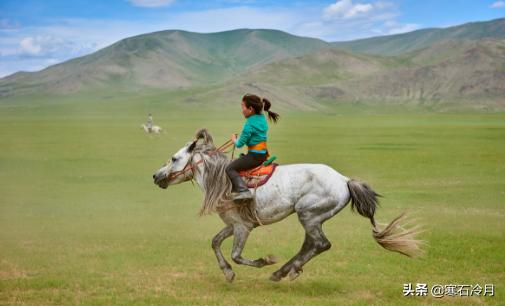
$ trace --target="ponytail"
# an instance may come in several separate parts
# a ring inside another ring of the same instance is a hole
[[[280,116],[279,114],[274,112],[270,111],[271,106],[271,102],[268,99],[264,98],[260,98],[259,96],[251,94],[247,94],[243,96],[242,101],[245,103],[246,107],[251,107],[253,108],[255,113],[260,115],[263,110],[267,112],[269,120],[273,121],[276,124]]]
[[[280,116],[278,113],[273,112],[269,110],[271,106],[271,102],[267,99],[266,98],[262,98],[261,100],[263,104],[263,110],[267,112],[269,120],[273,121],[276,124]]]

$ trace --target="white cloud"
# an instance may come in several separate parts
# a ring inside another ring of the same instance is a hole
[[[415,24],[406,24],[395,28],[389,29],[388,34],[397,34],[409,32],[419,29],[419,25]]]
[[[359,3],[353,4],[351,0],[340,0],[335,3],[330,5],[324,9],[323,17],[327,19],[341,19],[339,18],[347,19],[357,17],[361,15],[365,14],[373,10],[373,5],[369,3],[365,4]]]
[[[86,29],[84,24],[79,26],[75,23],[74,27],[49,26],[37,27],[24,27],[14,30],[0,30],[0,77],[13,73],[20,70],[27,71],[34,71],[39,70],[53,64],[90,53],[98,49],[96,42],[100,32],[105,33],[109,33],[102,24],[102,31],[98,28]],[[94,32],[96,36],[92,37],[85,35],[87,31]]]
[[[362,13],[366,13],[372,10],[373,6],[370,4],[356,4],[346,13],[345,17],[350,18]]]
[[[173,3],[175,1],[173,0],[127,0],[133,5],[139,7],[151,8],[155,8],[167,6]]]
[[[330,41],[337,41],[350,40],[380,35],[396,34],[411,31],[419,28],[419,25],[411,23],[406,24],[397,22],[397,17],[401,14],[398,7],[394,2],[378,1],[371,1],[359,3],[351,0],[340,0],[323,8],[319,18],[300,23],[294,28],[293,32],[304,35],[304,33],[310,36],[321,37]]]
[[[410,23],[406,24],[400,24],[393,20],[388,20],[390,21],[386,21],[383,25],[383,28],[377,30],[377,34],[381,35],[388,34],[386,35],[398,34],[413,31],[418,29],[421,27],[417,24]]]
[[[20,42],[20,45],[22,52],[25,52],[32,55],[36,55],[39,54],[42,48],[41,48],[40,44],[36,43],[34,38],[32,37],[25,37],[27,38],[23,38]]]
[[[495,2],[489,6],[492,8],[505,8],[505,1],[497,1]]]
[[[35,57],[66,57],[70,55],[78,56],[79,55],[93,50],[92,45],[86,44],[80,44],[74,41],[51,35],[37,35],[22,38],[19,43],[19,49],[13,54],[28,57],[30,56]]]

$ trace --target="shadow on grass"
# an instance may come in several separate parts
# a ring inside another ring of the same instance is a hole
[[[286,278],[279,282],[273,282],[267,279],[253,279],[249,278],[245,279],[237,279],[232,283],[226,282],[223,278],[215,277],[209,277],[208,281],[226,293],[232,293],[240,295],[248,295],[256,293],[263,296],[276,295],[274,296],[284,295],[288,295],[291,297],[312,297],[333,296],[336,294],[345,294],[345,286],[343,286],[342,282],[335,279],[298,279],[291,281],[287,278]],[[299,277],[302,278],[303,274]]]

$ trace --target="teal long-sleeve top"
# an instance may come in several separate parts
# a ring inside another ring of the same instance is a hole
[[[245,145],[250,146],[267,140],[268,126],[265,116],[262,114],[254,114],[247,118],[240,136],[236,143],[236,147],[240,148]],[[266,150],[250,150],[250,152],[261,153],[266,153]]]

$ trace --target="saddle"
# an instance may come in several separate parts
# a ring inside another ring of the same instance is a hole
[[[242,177],[248,188],[255,188],[264,185],[269,180],[278,164],[276,163],[271,163],[266,166],[262,164],[255,168],[248,170],[240,171],[239,174]]]

